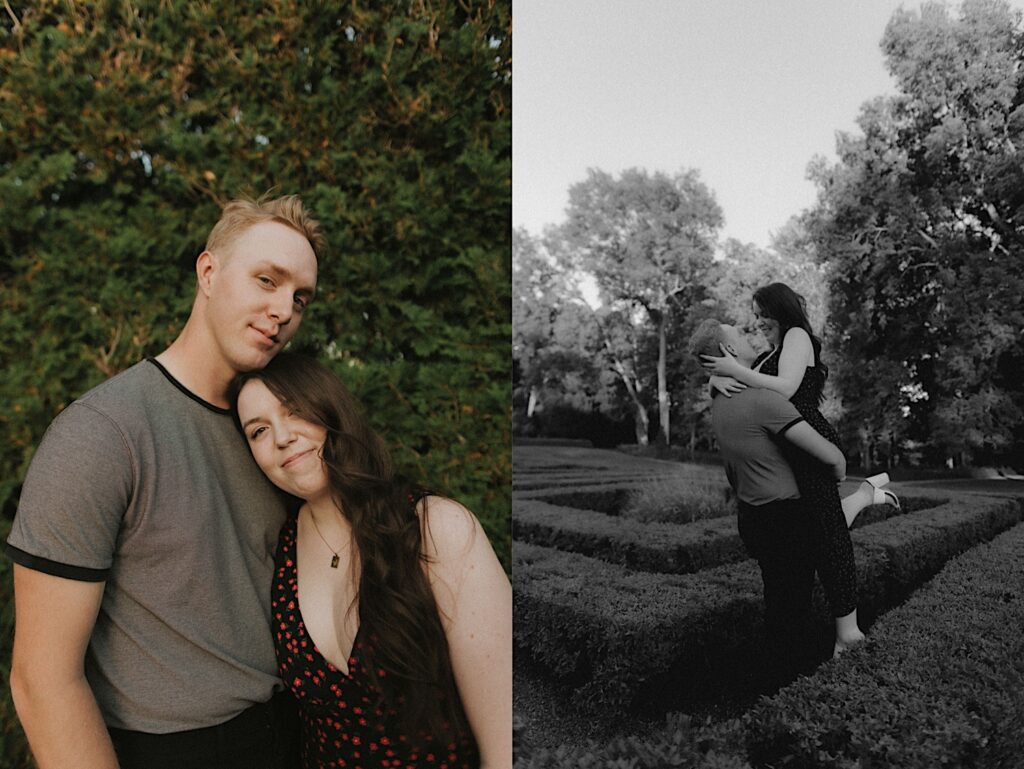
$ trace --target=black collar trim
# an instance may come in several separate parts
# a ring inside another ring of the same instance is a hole
[[[190,398],[214,413],[225,415],[231,415],[231,410],[214,405],[203,399],[188,389],[172,375],[168,372],[166,368],[153,357],[148,357],[146,360],[156,366],[161,373],[178,389]]]

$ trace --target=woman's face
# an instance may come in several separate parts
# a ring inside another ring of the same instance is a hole
[[[776,321],[767,317],[755,301],[753,304],[753,310],[755,318],[755,325],[770,345],[774,347],[779,345],[780,341],[780,324]]]
[[[284,491],[308,501],[328,493],[327,473],[322,460],[322,451],[327,433],[325,428],[297,416],[278,399],[261,380],[256,379],[247,381],[239,393],[237,407],[244,433],[257,464],[272,482]]]

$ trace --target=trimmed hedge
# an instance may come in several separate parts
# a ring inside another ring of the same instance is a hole
[[[600,484],[578,485],[564,489],[544,488],[516,495],[516,501],[523,500],[537,501],[578,510],[587,510],[617,516],[628,500],[630,493],[635,486],[635,481],[633,486],[618,483],[605,485]]]
[[[1017,525],[988,543],[980,544],[946,564],[938,575],[874,625],[866,644],[759,702],[741,718],[713,724],[670,713],[665,727],[641,736],[531,751],[528,734],[521,736],[516,769],[609,769],[674,766],[684,769],[739,769],[786,766],[795,769],[849,769],[875,767],[922,769],[944,766],[1010,769],[1021,766],[1024,744],[1024,646],[1024,558],[1024,525]]]
[[[758,690],[757,672],[763,667],[761,579],[753,560],[682,575],[642,573],[576,554],[519,543],[514,550],[515,619],[514,638],[519,648],[577,689],[582,700],[592,706],[619,707],[666,702],[674,705],[707,699],[710,693]],[[961,496],[938,508],[901,515],[853,533],[858,570],[858,607],[865,621],[905,599],[912,589],[936,573],[948,559],[1018,523],[1022,517],[1021,505],[1015,500],[977,496]]]
[[[665,728],[649,736],[620,738],[604,745],[591,741],[581,746],[561,746],[555,749],[540,749],[532,752],[527,746],[521,746],[515,762],[516,769],[661,769],[668,767],[703,769],[750,769],[750,765],[742,758],[742,729],[736,720],[719,725],[701,724],[685,714],[669,714]]]
[[[514,540],[583,554],[642,571],[679,574],[692,573],[707,568],[744,560],[748,558],[737,532],[735,517],[730,515],[682,524],[654,522],[644,523],[633,519],[554,505],[541,501],[514,501],[512,521]]]
[[[892,766],[920,769],[942,766],[973,767],[1019,767],[1024,758],[1024,635],[1024,525],[1018,525],[987,544],[979,545],[949,563],[932,582],[918,590],[908,602],[877,622],[866,645],[843,656],[837,664],[822,667],[814,676],[799,680],[753,708],[745,718],[749,755],[755,766],[817,767]]]
[[[748,558],[738,534],[735,516],[726,508],[722,516],[685,524],[655,522],[645,523],[626,517],[556,505],[541,500],[522,500],[518,498],[513,501],[513,536],[515,540],[582,554],[643,571],[682,574],[696,572],[706,568],[742,561]],[[902,514],[887,505],[874,505],[862,511],[854,525],[859,529]],[[904,513],[936,507],[948,503],[948,497],[921,496],[901,498]]]

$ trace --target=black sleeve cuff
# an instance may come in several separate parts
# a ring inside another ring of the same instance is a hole
[[[65,564],[30,554],[8,543],[5,548],[5,554],[14,562],[27,568],[63,578],[88,582],[103,582],[108,578],[110,569],[96,569]]]
[[[802,416],[798,416],[798,417],[794,419],[781,428],[776,434],[781,436],[792,427],[801,422],[805,420]]]

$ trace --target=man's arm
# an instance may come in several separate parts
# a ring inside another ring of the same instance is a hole
[[[84,675],[85,652],[98,614],[105,583],[80,581],[58,577],[14,564],[15,615],[15,633],[10,683],[13,700],[39,769],[75,766],[84,769],[117,769],[117,759],[93,693]]]
[[[834,475],[837,480],[844,480],[846,473],[846,460],[841,450],[815,430],[805,421],[801,420],[779,433],[783,437],[821,462],[832,467]]]

